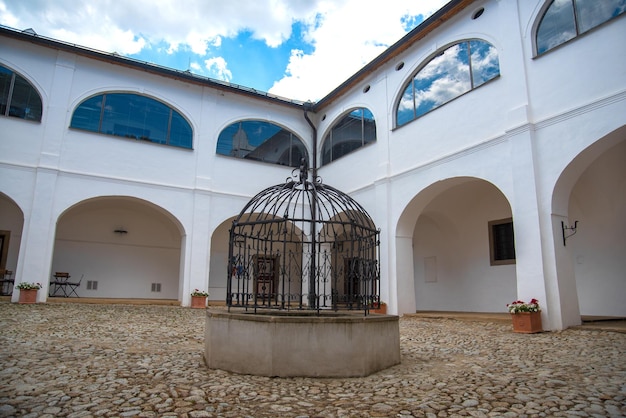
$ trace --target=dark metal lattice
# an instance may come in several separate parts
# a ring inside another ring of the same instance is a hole
[[[312,310],[319,314],[321,310],[363,310],[366,314],[380,303],[379,236],[380,232],[364,208],[348,195],[330,186],[323,184],[319,178],[309,182],[307,165],[304,160],[298,171],[284,183],[267,188],[252,198],[233,222],[230,232],[227,290],[227,306],[251,309]]]

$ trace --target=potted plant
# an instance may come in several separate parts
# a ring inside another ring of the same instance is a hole
[[[20,290],[19,299],[18,303],[25,304],[36,303],[37,295],[38,290],[42,287],[40,283],[35,283],[21,282],[15,286]]]
[[[374,302],[372,305],[372,310],[374,313],[385,314],[387,313],[387,306],[385,302],[379,301],[378,302]]]
[[[209,295],[209,293],[202,291],[198,289],[194,289],[194,290],[191,294],[191,307],[194,308],[205,308],[206,306],[206,302],[207,298]]]
[[[541,315],[541,311],[538,300],[533,298],[529,303],[519,300],[518,300],[506,305],[512,317],[514,332],[521,333],[536,333],[542,331]]]

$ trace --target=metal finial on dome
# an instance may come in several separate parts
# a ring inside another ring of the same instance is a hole
[[[308,179],[308,163],[307,159],[303,157],[302,159],[301,157],[301,162],[299,167],[300,169],[300,173],[299,182],[301,183],[305,183]]]

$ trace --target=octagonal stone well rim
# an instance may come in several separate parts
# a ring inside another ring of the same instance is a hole
[[[357,377],[366,376],[400,363],[399,316],[374,314],[365,316],[353,313],[327,312],[319,316],[296,311],[282,312],[234,312],[207,309],[206,314],[205,345],[205,360],[208,367],[243,374],[276,377]]]

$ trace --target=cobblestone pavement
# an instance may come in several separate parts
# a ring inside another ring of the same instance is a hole
[[[271,378],[240,375],[205,368],[203,357],[204,311],[180,307],[115,305],[57,304],[22,305],[0,302],[0,416],[55,417],[173,417],[405,417],[510,416],[615,417],[626,416],[626,334],[578,329],[529,335],[512,333],[510,324],[407,317],[400,319],[402,364],[363,378]]]

